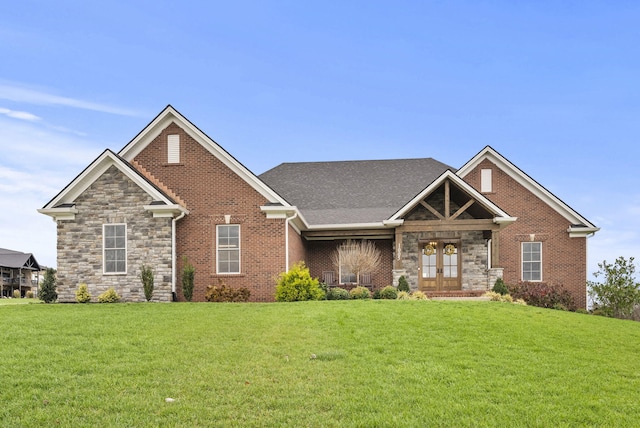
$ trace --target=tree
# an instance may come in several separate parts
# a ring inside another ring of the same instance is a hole
[[[46,303],[50,303],[56,301],[57,297],[56,286],[57,279],[56,278],[56,270],[52,268],[47,268],[44,276],[43,281],[38,294],[39,299]]]
[[[589,295],[598,309],[601,310],[604,315],[619,318],[629,318],[632,314],[635,307],[640,304],[640,284],[635,281],[635,269],[634,258],[630,257],[628,260],[623,257],[618,257],[613,264],[604,261],[598,264],[599,270],[593,274],[597,277],[603,276],[604,282],[587,281]]]
[[[360,284],[361,274],[368,273],[373,273],[378,270],[381,259],[381,253],[376,247],[374,243],[366,240],[358,241],[347,240],[340,245],[331,256],[332,263],[339,272],[341,267],[348,269],[356,277],[356,285]]]
[[[189,263],[187,258],[184,256],[184,265],[182,274],[182,278],[183,294],[186,300],[190,302],[192,300],[194,285],[195,270],[194,266]]]
[[[141,268],[140,278],[143,284],[143,288],[146,300],[150,301],[152,298],[154,287],[154,281],[153,270],[149,267],[143,264]]]

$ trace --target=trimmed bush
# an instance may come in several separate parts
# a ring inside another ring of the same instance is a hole
[[[302,260],[292,266],[288,271],[279,275],[276,287],[276,300],[280,302],[304,301],[311,300],[322,300],[325,296],[319,285],[319,279],[311,277],[308,269]]]
[[[76,302],[81,303],[87,303],[91,301],[91,296],[88,290],[88,288],[87,284],[83,283],[81,283],[75,293],[76,298]]]
[[[397,299],[398,292],[395,287],[391,286],[387,286],[380,290],[380,299],[386,299],[393,300]]]
[[[210,302],[248,302],[250,295],[250,290],[245,287],[235,288],[228,287],[220,278],[218,286],[208,286],[205,295],[205,299]]]
[[[358,286],[352,289],[351,289],[349,293],[351,297],[351,299],[369,299],[371,298],[371,294],[369,290],[365,287],[361,286]]]
[[[31,299],[35,298],[34,297],[34,292],[30,290],[26,292],[26,298]]]
[[[106,291],[98,296],[98,302],[101,303],[115,303],[119,302],[121,298],[113,288],[111,287]]]
[[[154,288],[154,275],[152,269],[143,264],[141,268],[140,278],[143,284],[143,288],[146,300],[149,301],[152,299]]]
[[[332,287],[334,288],[330,288],[326,295],[326,299],[329,300],[348,300],[350,299],[350,295],[348,291],[342,288],[336,287]]]
[[[507,287],[502,278],[498,278],[495,283],[492,289],[492,291],[498,293],[502,295],[508,294],[509,291]]]
[[[403,274],[399,279],[398,282],[398,286],[397,291],[402,292],[402,291],[406,292],[410,292],[410,288],[408,282]]]
[[[508,285],[509,293],[514,299],[523,299],[528,305],[552,309],[557,308],[564,308],[564,310],[575,311],[576,305],[573,297],[569,291],[560,285],[551,285],[544,283],[538,283],[524,282],[514,286]]]
[[[51,303],[57,300],[56,284],[57,281],[56,276],[56,270],[52,268],[48,268],[45,272],[43,281],[38,294],[40,300],[44,301],[46,303]]]
[[[194,285],[195,270],[194,266],[189,263],[187,258],[185,257],[183,258],[184,264],[182,275],[182,282],[183,294],[186,300],[190,302],[192,300]]]
[[[21,293],[19,289],[17,289],[13,291],[13,295],[12,293],[14,299],[17,299],[21,298]]]

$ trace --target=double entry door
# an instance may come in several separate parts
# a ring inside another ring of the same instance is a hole
[[[432,240],[428,241],[420,242],[419,290],[426,291],[457,290],[461,290],[461,267],[459,251],[460,244],[458,240]]]

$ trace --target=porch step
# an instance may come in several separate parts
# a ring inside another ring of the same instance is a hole
[[[487,291],[479,290],[454,290],[452,291],[429,291],[425,292],[428,298],[433,299],[477,299],[481,298]]]

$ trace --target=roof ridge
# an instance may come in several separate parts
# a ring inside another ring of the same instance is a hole
[[[186,204],[182,198],[181,198],[170,189],[162,182],[143,166],[139,162],[135,160],[130,161],[130,164],[147,179],[163,191],[182,206],[187,208]]]

